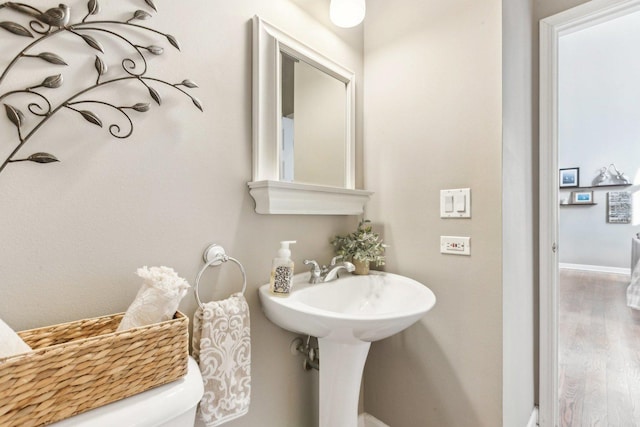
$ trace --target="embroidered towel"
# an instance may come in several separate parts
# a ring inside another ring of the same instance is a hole
[[[250,370],[251,352],[249,307],[242,293],[236,293],[227,299],[203,304],[203,308],[198,308],[194,316],[193,347],[193,356],[198,363],[203,377],[204,393],[198,408],[198,417],[208,427],[217,426],[246,414],[249,408],[251,384]]]
[[[28,352],[32,350],[5,322],[0,319],[0,358],[4,358]]]

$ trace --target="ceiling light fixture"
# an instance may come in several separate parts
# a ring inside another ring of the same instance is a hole
[[[330,19],[337,27],[348,28],[356,26],[362,22],[365,16],[366,7],[365,0],[331,0],[330,7]]]

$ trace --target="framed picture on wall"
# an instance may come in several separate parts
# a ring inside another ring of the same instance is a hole
[[[559,170],[559,188],[579,187],[579,168],[575,167],[576,168],[565,168]]]
[[[625,191],[607,192],[607,222],[612,223],[627,224],[631,223],[632,213],[632,207],[631,192]]]
[[[575,191],[571,192],[571,203],[574,204],[593,204],[593,191]]]

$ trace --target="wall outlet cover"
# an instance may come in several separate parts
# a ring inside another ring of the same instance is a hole
[[[470,237],[460,236],[441,236],[440,241],[440,252],[445,254],[462,255],[470,256]]]

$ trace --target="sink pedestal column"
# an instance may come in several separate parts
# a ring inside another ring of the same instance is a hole
[[[319,376],[319,427],[357,427],[358,407],[361,381],[366,360],[371,342],[363,342],[355,339],[342,341],[325,338],[319,338],[320,365]]]

